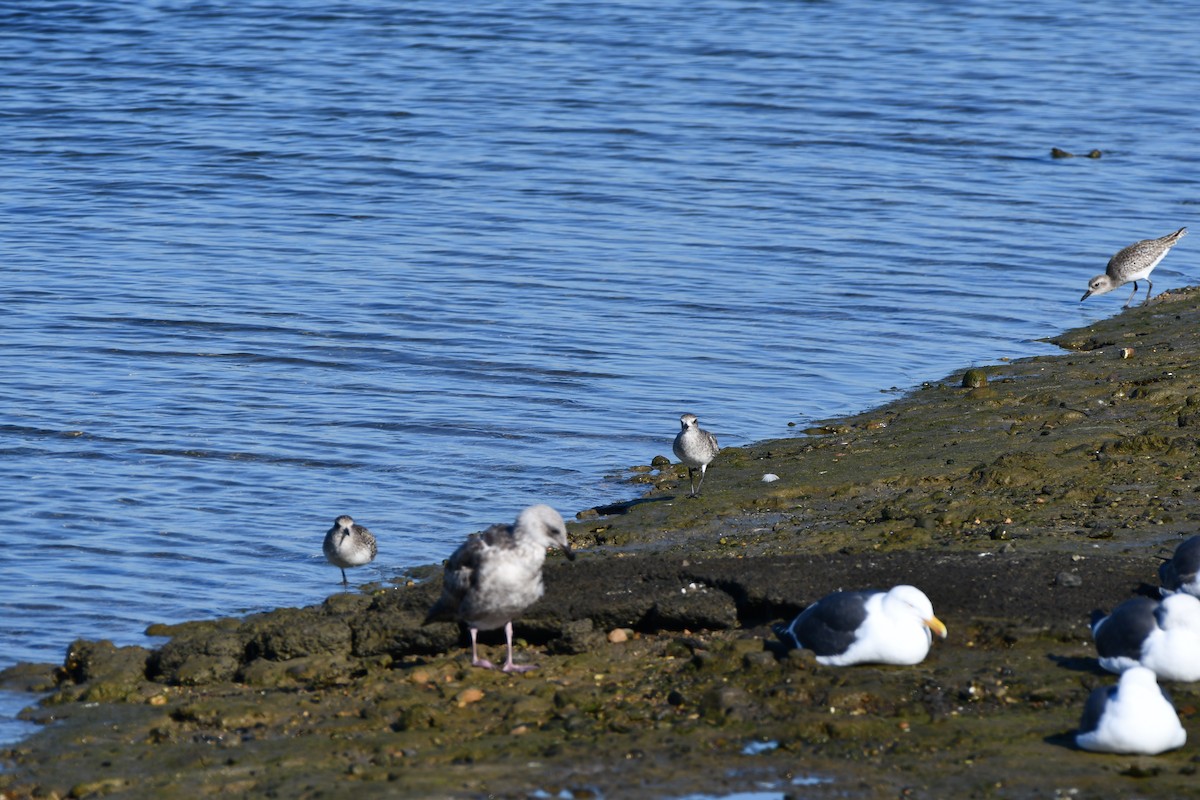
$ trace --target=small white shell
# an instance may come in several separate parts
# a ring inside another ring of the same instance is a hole
[[[779,476],[772,473],[767,473],[762,476],[762,482],[770,483],[779,480]]]

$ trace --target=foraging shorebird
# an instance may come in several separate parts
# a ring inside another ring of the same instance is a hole
[[[698,427],[698,418],[689,412],[680,416],[681,430],[674,439],[673,452],[688,469],[688,475],[691,486],[690,497],[696,497],[703,483],[707,466],[719,452],[717,438],[711,433]],[[701,476],[698,485],[694,478],[694,472],[698,468]]]
[[[1093,690],[1087,699],[1075,743],[1082,749],[1100,752],[1153,755],[1183,746],[1187,738],[1171,700],[1158,685],[1154,672],[1144,667],[1135,667],[1124,672],[1116,686],[1100,687]]]
[[[1184,227],[1168,235],[1155,239],[1141,240],[1122,249],[1109,260],[1105,274],[1099,275],[1089,281],[1088,289],[1081,298],[1081,302],[1090,296],[1107,293],[1129,282],[1133,282],[1133,290],[1124,307],[1129,307],[1138,291],[1138,281],[1145,280],[1148,285],[1147,293],[1143,305],[1149,300],[1152,292],[1152,283],[1149,276],[1152,271],[1178,241],[1186,235],[1188,229]]]
[[[377,544],[374,535],[366,528],[355,523],[349,515],[342,515],[336,518],[333,526],[326,534],[323,544],[324,553],[328,561],[342,570],[343,586],[349,585],[344,568],[361,566],[371,562],[377,556]]]
[[[814,651],[818,663],[833,666],[845,666],[864,663],[911,665],[919,663],[927,656],[934,632],[944,639],[948,633],[946,627],[934,614],[931,602],[921,590],[909,585],[898,585],[886,592],[875,590],[834,592],[809,606],[787,625],[779,625],[773,630],[785,644]]]
[[[548,546],[561,548],[569,560],[574,560],[562,515],[548,505],[538,504],[524,508],[513,525],[497,524],[480,533],[472,534],[450,557],[445,566],[442,595],[428,613],[425,623],[450,616],[468,625],[471,640],[472,662],[474,666],[492,669],[496,666],[478,655],[477,631],[504,627],[508,655],[501,669],[505,672],[522,672],[533,669],[534,665],[516,665],[513,660],[513,620],[543,595],[542,568]]]

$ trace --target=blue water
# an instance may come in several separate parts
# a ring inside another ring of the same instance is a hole
[[[901,390],[969,365],[1050,351],[1034,340],[1117,311],[1126,291],[1078,303],[1086,283],[1122,245],[1196,222],[1200,72],[1193,39],[1172,4],[1107,0],[1038,4],[843,1],[479,3],[276,0],[93,2],[30,1],[0,7],[0,290],[5,368],[0,375],[0,507],[6,531],[0,571],[0,667],[19,660],[57,661],[75,636],[142,644],[147,624],[318,602],[340,586],[319,545],[334,516],[348,512],[379,535],[380,555],[356,580],[386,580],[406,566],[441,560],[461,537],[539,500],[571,513],[636,492],[613,476],[669,450],[680,412],[691,411],[728,446],[792,434],[806,423],[868,408]],[[1186,239],[1156,270],[1157,291],[1194,281],[1198,238]],[[1104,157],[1051,160],[1052,146]]]

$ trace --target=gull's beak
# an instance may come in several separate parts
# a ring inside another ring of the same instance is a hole
[[[576,555],[571,548],[569,542],[565,541],[559,546],[569,561],[575,561]]]
[[[1086,292],[1085,292],[1081,298],[1080,302],[1081,302],[1087,299],[1093,293],[1090,289]]]
[[[943,639],[947,638],[947,627],[935,616],[923,621],[925,625],[933,632]]]

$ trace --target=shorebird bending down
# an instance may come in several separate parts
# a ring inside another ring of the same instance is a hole
[[[681,430],[674,439],[673,451],[683,464],[687,466],[691,492],[689,496],[696,497],[703,483],[707,466],[719,452],[717,438],[711,433],[698,427],[698,418],[689,412],[680,416]],[[694,469],[699,469],[701,477],[698,485],[694,478]]]
[[[368,529],[355,523],[349,515],[341,515],[335,521],[333,526],[326,534],[323,544],[324,553],[328,561],[342,570],[343,586],[349,585],[344,568],[365,565],[373,560],[377,553],[377,544],[375,538]]]
[[[898,585],[886,592],[875,590],[834,592],[809,606],[787,625],[777,625],[774,630],[781,641],[794,647],[812,650],[818,663],[833,666],[845,666],[864,663],[911,665],[919,663],[928,655],[934,633],[945,639],[947,628],[934,614],[931,602],[921,590],[909,585]]]
[[[1145,303],[1149,300],[1152,291],[1151,272],[1177,242],[1185,235],[1188,230],[1184,227],[1168,235],[1155,239],[1141,240],[1122,249],[1109,260],[1105,274],[1099,275],[1089,281],[1087,292],[1081,297],[1081,302],[1090,296],[1107,293],[1129,282],[1133,282],[1133,291],[1124,307],[1129,307],[1138,291],[1137,281],[1145,280],[1148,285]]]
[[[442,595],[428,613],[425,623],[450,616],[468,625],[471,641],[473,666],[491,669],[496,666],[477,654],[477,631],[505,627],[507,658],[501,669],[505,672],[522,672],[533,669],[535,665],[516,665],[513,660],[513,620],[543,595],[542,568],[548,546],[560,547],[570,561],[574,559],[568,540],[564,521],[560,514],[548,505],[538,504],[524,508],[513,525],[497,524],[480,533],[472,534],[450,557],[445,566]]]

